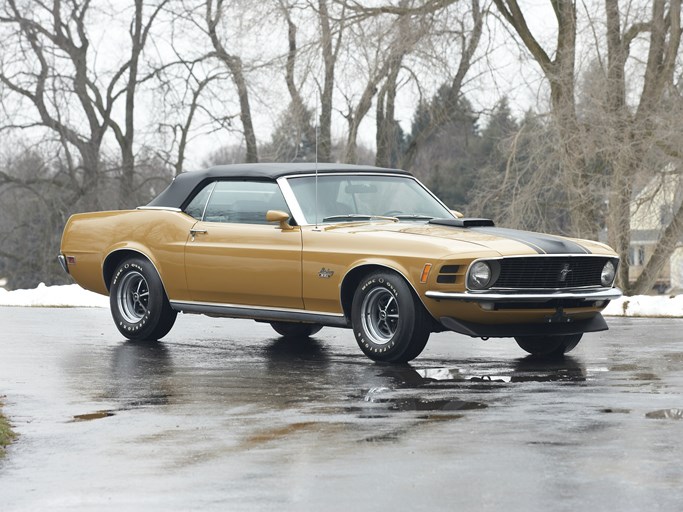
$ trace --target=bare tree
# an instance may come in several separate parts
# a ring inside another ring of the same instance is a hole
[[[176,52],[177,61],[159,66],[154,72],[159,88],[160,96],[158,100],[164,106],[162,116],[159,120],[159,130],[170,135],[172,140],[156,150],[159,157],[168,165],[172,167],[176,176],[184,171],[189,147],[195,135],[218,131],[223,128],[232,121],[232,116],[218,120],[215,114],[205,103],[211,87],[215,82],[229,80],[228,72],[221,69],[204,69],[205,57],[193,62],[184,60],[181,54]],[[198,121],[199,116],[204,118]]]
[[[299,51],[297,39],[298,27],[294,21],[291,13],[292,7],[284,0],[278,0],[281,12],[284,17],[287,24],[287,35],[288,49],[286,57],[285,72],[285,79],[291,102],[290,111],[297,131],[297,135],[299,139],[305,138],[309,141],[315,141],[317,136],[311,122],[308,108],[305,103],[300,90],[300,86],[297,82],[295,73]],[[330,128],[326,132],[326,142],[322,152],[327,151],[319,158],[323,161],[329,161],[329,140]],[[329,122],[331,123],[331,113]]]
[[[355,151],[360,125],[376,99],[376,129],[377,153],[376,164],[389,166],[389,155],[393,153],[398,125],[393,116],[401,74],[415,78],[416,74],[411,74],[404,69],[405,60],[426,40],[434,37],[435,20],[444,15],[444,11],[455,2],[427,2],[428,7],[415,6],[410,2],[403,0],[395,6],[373,7],[363,6],[356,2],[349,2],[350,18],[353,22],[348,29],[356,42],[353,47],[354,55],[351,59],[354,69],[365,69],[366,76],[364,86],[360,92],[353,89],[345,94],[347,105],[345,115],[348,126],[345,161],[354,162],[356,158]]]
[[[450,80],[449,97],[448,102],[455,105],[462,95],[463,86],[474,61],[475,55],[481,40],[484,18],[487,8],[481,6],[479,0],[471,0],[469,10],[470,26],[465,18],[460,19],[456,29],[451,32],[456,40],[452,46],[459,49],[459,58],[456,69]],[[412,138],[405,151],[400,165],[407,169],[411,169],[419,151],[432,135],[445,126],[450,120],[450,113],[445,110],[431,112],[429,125],[423,126],[419,134]],[[447,6],[455,2],[434,2],[434,10],[441,4]]]
[[[628,255],[630,240],[630,213],[634,192],[635,175],[640,172],[653,172],[649,158],[651,148],[656,146],[655,134],[664,101],[674,90],[674,74],[680,46],[681,28],[681,0],[655,0],[652,4],[650,17],[622,26],[620,6],[615,0],[605,0],[607,62],[601,65],[605,84],[601,89],[602,97],[591,106],[599,112],[600,120],[589,125],[577,115],[576,82],[577,8],[574,2],[550,1],[558,26],[554,55],[543,47],[530,31],[524,14],[516,0],[494,0],[496,7],[541,69],[549,86],[553,120],[558,131],[560,169],[564,177],[564,184],[571,210],[571,231],[574,235],[596,237],[600,221],[601,201],[608,200],[607,224],[610,242],[621,256],[620,282],[628,291],[642,293],[651,287],[664,262],[683,233],[683,209],[678,213],[664,231],[654,255],[633,287],[629,285]],[[629,74],[635,77],[639,67],[627,64],[632,56],[633,40],[645,33],[649,34],[648,48],[642,80],[643,86],[635,104],[629,104],[626,84]],[[606,197],[595,188],[598,178],[610,189]],[[606,177],[596,176],[593,163],[596,159],[603,162],[599,169]]]
[[[399,126],[395,118],[395,108],[398,85],[398,78],[401,67],[402,56],[396,58],[390,65],[389,71],[383,85],[378,94],[376,105],[376,145],[377,149],[376,154],[375,165],[382,167],[389,167],[393,164],[392,159],[392,155],[397,151],[396,144],[397,137],[399,136],[398,130]]]
[[[333,94],[335,83],[335,72],[339,55],[342,45],[345,26],[345,7],[342,6],[338,20],[333,27],[333,21],[330,15],[327,0],[318,0],[318,11],[321,34],[320,42],[322,50],[324,70],[323,81],[320,94],[320,110],[318,152],[319,159],[324,162],[329,162],[331,158],[332,139],[331,134],[333,103]]]
[[[74,192],[74,202],[84,195],[90,197],[94,206],[98,203],[96,191],[100,174],[100,153],[103,139],[108,127],[107,120],[101,118],[100,111],[91,93],[96,88],[101,99],[101,95],[90,77],[88,67],[88,55],[89,43],[85,29],[85,19],[90,2],[70,4],[69,13],[63,13],[61,0],[54,0],[52,7],[40,3],[35,10],[26,5],[19,5],[16,0],[6,0],[0,19],[4,28],[6,44],[13,46],[14,52],[4,52],[0,70],[0,80],[11,96],[2,98],[5,111],[9,102],[22,101],[30,106],[37,116],[22,114],[23,120],[16,120],[16,115],[9,117],[5,129],[32,129],[40,127],[50,130],[63,145]],[[71,70],[56,69],[54,56],[59,56],[71,63]],[[72,111],[69,115],[62,109],[65,104],[69,104]],[[80,162],[71,155],[73,147],[78,152]],[[77,121],[74,117],[85,119],[84,123]],[[15,55],[16,59],[9,59],[8,55]]]
[[[248,89],[242,60],[240,56],[228,51],[224,45],[223,39],[219,36],[218,29],[226,10],[226,6],[223,0],[206,0],[206,13],[205,17],[207,29],[214,51],[213,55],[229,69],[238,96],[240,107],[240,114],[246,146],[246,162],[258,162],[258,151],[253,123]]]
[[[121,203],[125,204],[134,196],[135,156],[134,150],[135,136],[135,108],[142,53],[149,38],[150,29],[158,15],[169,0],[158,0],[148,18],[144,19],[145,0],[134,0],[134,12],[129,31],[131,45],[129,58],[126,59],[116,72],[107,90],[107,98],[105,102],[101,98],[95,99],[100,115],[106,120],[113,131],[121,151]],[[125,100],[124,120],[121,124],[114,119],[111,107],[119,96],[123,96]],[[122,84],[118,85],[119,77],[127,77]],[[85,33],[84,27],[78,31]]]
[[[18,124],[9,124],[9,128],[31,128],[40,126],[54,132],[62,144],[78,196],[90,196],[97,205],[97,187],[101,172],[101,150],[104,137],[109,128],[113,131],[121,153],[120,204],[127,204],[133,196],[135,167],[134,143],[135,139],[134,113],[140,61],[153,21],[168,0],[159,0],[147,20],[143,18],[144,0],[135,0],[129,35],[131,42],[129,54],[117,68],[101,73],[93,64],[97,50],[91,42],[88,24],[91,4],[89,0],[76,0],[66,3],[56,0],[49,4],[40,2],[20,5],[17,0],[8,0],[0,17],[0,21],[8,32],[9,40],[15,45],[23,60],[3,61],[0,71],[0,80],[11,93],[20,97],[34,109],[38,121],[28,121]],[[116,121],[115,106],[121,97],[124,102],[123,123]],[[74,147],[79,155],[78,161],[71,155]],[[102,76],[111,76],[107,82],[102,81]]]

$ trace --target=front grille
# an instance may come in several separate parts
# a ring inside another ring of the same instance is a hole
[[[500,275],[491,288],[497,289],[558,289],[601,286],[601,275],[603,267],[612,258],[606,257],[582,257],[544,257],[512,258],[499,260],[500,266]]]

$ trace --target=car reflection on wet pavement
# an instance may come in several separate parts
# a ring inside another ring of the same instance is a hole
[[[678,340],[683,320],[612,320],[610,332],[587,336],[576,351],[562,361],[544,362],[525,357],[512,340],[483,342],[449,333],[434,335],[422,356],[409,365],[377,365],[361,355],[350,332],[325,328],[311,340],[286,340],[275,335],[268,325],[247,321],[180,318],[172,334],[163,342],[148,344],[122,341],[104,310],[0,308],[4,334],[0,342],[0,392],[20,438],[0,465],[0,510],[407,510],[577,510],[679,510],[683,499],[683,473],[681,439],[683,400],[683,341]]]

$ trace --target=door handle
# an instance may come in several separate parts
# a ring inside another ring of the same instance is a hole
[[[208,232],[207,230],[197,229],[190,229],[190,233],[192,237],[194,237],[198,234],[207,234]]]

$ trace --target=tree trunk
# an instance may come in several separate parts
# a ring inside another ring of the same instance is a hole
[[[240,118],[242,122],[246,148],[246,163],[254,163],[258,162],[258,154],[255,133],[252,120],[250,106],[248,89],[244,75],[242,60],[239,56],[233,55],[226,50],[218,36],[216,29],[223,13],[223,0],[216,0],[215,15],[213,8],[213,0],[206,1],[206,21],[210,38],[215,51],[215,56],[227,67],[230,72],[237,91],[240,107]]]
[[[243,125],[246,148],[246,163],[258,163],[258,153],[255,133],[252,120],[247,86],[244,77],[241,60],[239,57],[234,57],[231,69],[233,75],[233,79],[237,89],[240,106],[240,117]]]
[[[377,103],[377,117],[376,121],[377,125],[376,139],[377,151],[375,165],[382,167],[391,167],[393,164],[391,160],[396,151],[395,145],[397,136],[396,129],[396,121],[394,117],[398,75],[401,65],[403,54],[394,64],[378,96]]]
[[[331,126],[335,70],[337,55],[337,49],[341,40],[341,27],[338,37],[337,44],[337,48],[333,47],[333,42],[331,30],[329,12],[326,0],[318,0],[319,12],[319,16],[322,36],[321,38],[324,68],[324,78],[321,96],[318,147],[318,160],[322,162],[331,162]]]

